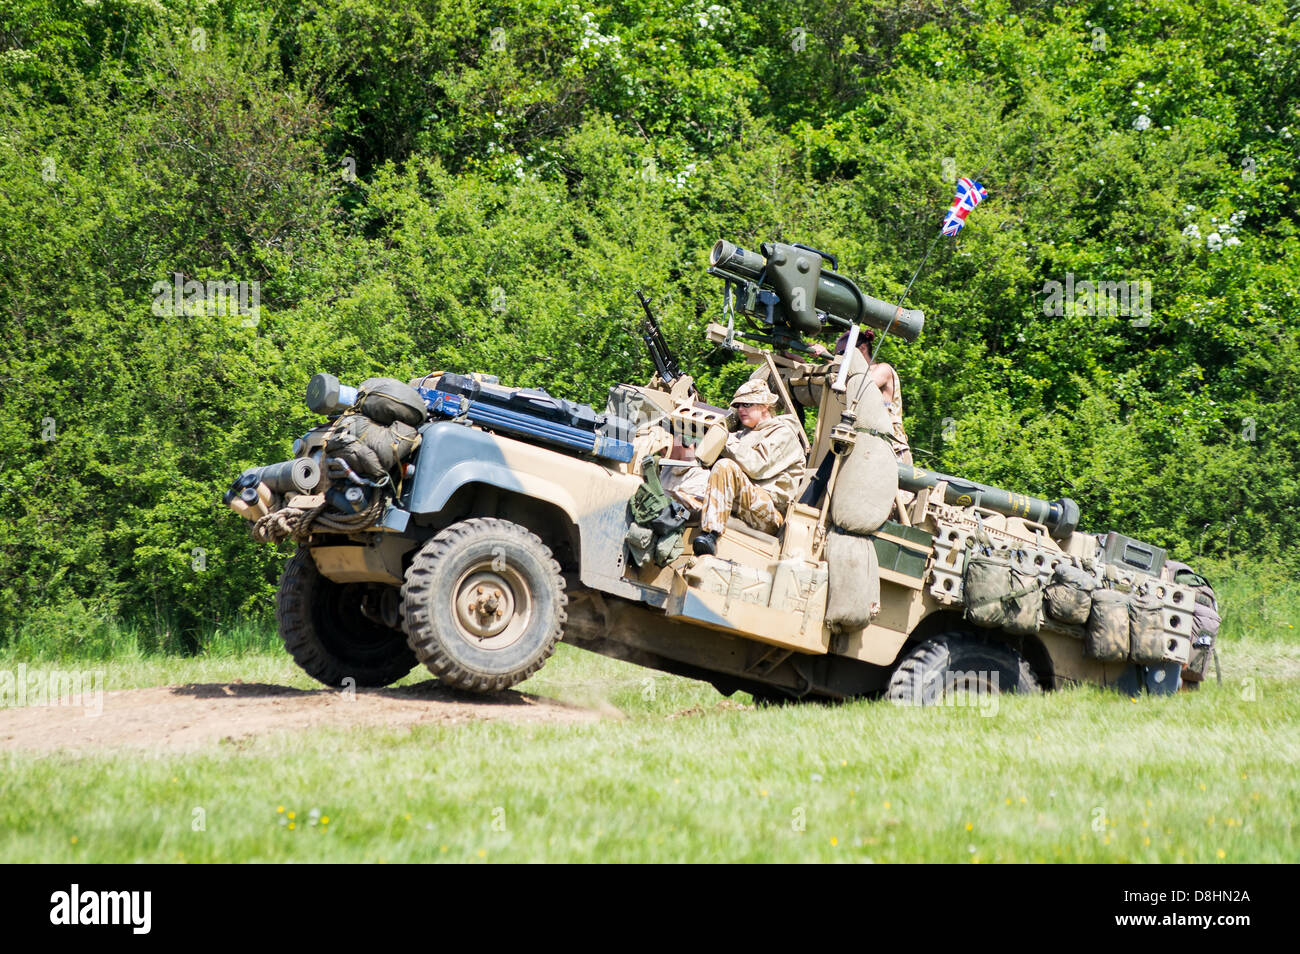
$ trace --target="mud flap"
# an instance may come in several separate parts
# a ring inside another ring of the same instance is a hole
[[[1126,667],[1118,680],[1111,686],[1118,691],[1133,697],[1144,692],[1154,695],[1170,695],[1176,693],[1181,686],[1181,664],[1176,661],[1154,665],[1132,664]]]

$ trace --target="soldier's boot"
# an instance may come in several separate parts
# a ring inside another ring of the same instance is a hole
[[[693,551],[697,556],[708,555],[716,555],[717,532],[704,532],[695,536],[693,540]]]

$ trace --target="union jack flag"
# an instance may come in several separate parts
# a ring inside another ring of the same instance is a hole
[[[942,224],[942,236],[955,236],[962,228],[968,215],[987,195],[987,191],[980,183],[964,177],[958,180],[956,192],[952,205],[945,215]]]

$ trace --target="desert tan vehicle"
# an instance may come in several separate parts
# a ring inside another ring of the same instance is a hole
[[[814,360],[800,344],[801,336],[867,324],[912,341],[923,318],[863,295],[834,269],[834,258],[801,246],[765,245],[761,255],[719,242],[710,269],[727,283],[726,324],[710,325],[709,336],[766,373],[788,411],[817,410],[803,484],[776,534],[762,533],[733,517],[712,555],[690,555],[698,523],[667,507],[660,522],[634,520],[633,500],[674,468],[709,460],[726,437],[726,410],[702,403],[664,349],[656,327],[644,330],[658,369],[649,386],[615,385],[603,413],[534,391],[501,387],[492,376],[436,373],[406,384],[378,378],[353,391],[325,374],[312,379],[307,403],[331,419],[297,441],[293,460],[243,473],[225,500],[252,522],[258,539],[298,541],[280,584],[278,618],[285,646],[303,669],[326,685],[387,685],[423,662],[444,683],[468,690],[497,692],[540,670],[558,640],[646,667],[708,681],[725,694],[745,690],[761,700],[885,696],[901,702],[935,703],[956,692],[1034,692],[1080,682],[1167,693],[1201,678],[1210,644],[1193,611],[1204,594],[1164,572],[1164,552],[1121,535],[1080,533],[1075,504],[1019,495],[899,463],[876,429],[857,423],[882,413],[874,384],[850,394],[848,359]]]

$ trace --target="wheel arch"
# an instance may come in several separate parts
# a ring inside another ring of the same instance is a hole
[[[421,428],[422,443],[417,453],[415,474],[403,504],[418,526],[438,530],[458,520],[498,514],[490,508],[507,501],[520,511],[519,516],[501,515],[530,529],[545,540],[567,570],[576,569],[584,585],[622,596],[640,598],[641,588],[623,579],[624,539],[628,525],[628,504],[641,479],[563,452],[535,446],[443,420]],[[491,488],[499,497],[479,503],[475,492],[463,488]]]
[[[928,615],[920,621],[900,648],[891,668],[896,668],[915,647],[926,640],[947,632],[964,631],[976,637],[1003,643],[1021,654],[1028,663],[1037,683],[1045,690],[1054,687],[1054,668],[1050,654],[1042,640],[1035,635],[1014,635],[999,629],[989,629],[976,626],[967,621],[961,611],[956,609],[942,609]]]
[[[445,421],[427,425],[421,429],[421,446],[417,452],[415,476],[411,488],[408,509],[415,516],[436,514],[444,510],[453,496],[466,486],[480,484],[554,503],[576,523],[579,509],[574,497],[564,486],[532,471],[544,468],[546,457],[556,452],[519,444],[516,451],[529,466],[521,468],[520,462],[507,459],[506,447],[515,445],[478,429],[462,427]]]
[[[437,514],[429,515],[423,520],[439,527],[471,517],[493,517],[517,523],[537,535],[552,551],[564,569],[576,569],[581,563],[581,533],[575,516],[559,502],[515,489],[503,482],[488,480],[472,480],[457,487]]]

